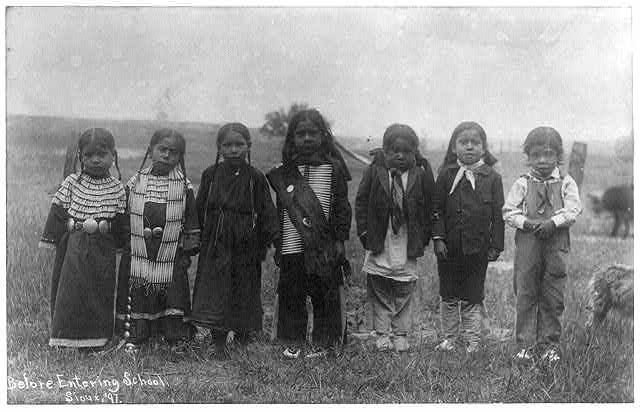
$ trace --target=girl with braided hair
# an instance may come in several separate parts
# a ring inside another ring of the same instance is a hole
[[[114,324],[114,297],[116,290],[116,248],[123,246],[128,236],[128,222],[125,215],[126,195],[121,183],[114,138],[110,132],[101,128],[92,128],[82,133],[78,145],[77,158],[80,162],[80,173],[73,173],[66,177],[54,196],[43,234],[40,241],[40,247],[57,249],[53,270],[51,288],[51,332],[48,345],[79,348],[96,348],[105,346],[112,339]],[[119,178],[111,176],[109,171],[114,159]]]
[[[192,326],[184,320],[191,312],[190,291],[187,272],[191,262],[190,257],[198,253],[200,231],[192,186],[186,175],[185,160],[185,139],[180,133],[172,129],[162,128],[153,134],[139,171],[131,178],[125,187],[128,197],[127,209],[131,227],[130,248],[126,249],[121,260],[118,299],[118,316],[124,336],[128,341],[127,347],[131,349],[153,337],[162,337],[172,344],[172,350],[181,351],[181,343],[192,336]],[[152,165],[144,167],[149,157]]]
[[[195,339],[203,341],[213,334],[217,356],[223,358],[232,341],[246,342],[253,333],[262,329],[261,279],[261,265],[269,245],[273,243],[279,234],[276,213],[265,176],[251,164],[250,155],[251,137],[248,128],[240,123],[229,123],[220,128],[217,135],[217,153],[215,163],[204,171],[196,199],[197,211],[202,230],[202,252],[199,258],[193,296],[193,312],[190,318],[198,330]]]

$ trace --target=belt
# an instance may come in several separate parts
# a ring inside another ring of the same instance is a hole
[[[98,221],[92,218],[89,218],[83,221],[70,218],[67,221],[67,230],[70,232],[79,231],[81,230],[87,233],[92,234],[98,231],[103,235],[109,233],[111,230],[111,222],[105,219],[102,219]]]
[[[148,240],[152,238],[161,238],[163,234],[163,227],[158,226],[156,227],[151,228],[149,227],[145,227],[143,231],[143,235],[146,240]]]

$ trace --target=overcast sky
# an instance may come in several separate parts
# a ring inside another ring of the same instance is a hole
[[[462,120],[475,120],[484,126],[491,139],[512,138],[520,141],[532,127],[551,124],[570,140],[607,139],[629,134],[632,127],[632,48],[630,8],[412,8],[348,8],[344,9],[258,8],[17,8],[9,9],[6,16],[7,68],[7,111],[11,113],[107,118],[153,119],[162,110],[172,119],[212,122],[240,121],[250,126],[261,126],[266,112],[297,102],[308,102],[332,120],[335,134],[380,137],[389,123],[405,122],[423,136],[444,139]]]

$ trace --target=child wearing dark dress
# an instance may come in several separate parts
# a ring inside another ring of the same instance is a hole
[[[515,240],[514,278],[513,282],[516,295],[516,316],[515,337],[520,348],[516,355],[518,360],[530,360],[540,352],[543,360],[552,363],[561,359],[558,347],[561,334],[561,316],[564,309],[564,292],[567,276],[568,257],[570,248],[569,228],[576,220],[582,209],[578,188],[573,178],[560,172],[559,166],[563,155],[561,135],[552,127],[540,127],[532,130],[525,139],[524,149],[531,170],[517,179],[510,190],[503,208],[503,215],[506,222],[516,229]]]
[[[130,179],[125,188],[128,196],[128,211],[131,228],[130,248],[126,249],[121,260],[118,299],[118,317],[129,350],[136,350],[138,346],[153,337],[161,337],[171,344],[174,351],[182,351],[184,342],[192,336],[192,327],[184,320],[191,312],[189,281],[187,271],[190,265],[190,257],[198,253],[200,232],[192,185],[187,178],[184,160],[186,147],[185,139],[180,133],[172,129],[160,129],[153,134],[139,171]],[[151,158],[151,166],[145,167],[147,158]]]
[[[196,199],[197,210],[202,229],[202,243],[193,295],[193,311],[189,320],[197,327],[196,340],[205,340],[212,332],[216,347],[217,356],[222,356],[232,341],[246,342],[249,336],[262,330],[261,268],[267,249],[279,235],[277,217],[266,178],[261,172],[250,164],[251,135],[247,127],[240,123],[229,123],[220,128],[217,137],[217,154],[215,163],[204,171]]]
[[[359,186],[355,206],[358,235],[366,251],[363,270],[367,275],[367,299],[373,310],[373,323],[377,335],[376,346],[380,351],[392,349],[401,352],[409,350],[407,336],[412,330],[413,296],[418,277],[417,258],[424,255],[424,249],[431,238],[431,204],[435,185],[431,167],[418,151],[419,140],[413,129],[406,125],[394,124],[387,128],[383,137],[383,150],[376,153],[371,165],[365,172]]]
[[[299,111],[290,121],[282,151],[283,163],[269,172],[267,177],[276,195],[281,232],[281,238],[276,244],[276,262],[281,270],[277,288],[278,298],[276,312],[276,337],[295,345],[285,349],[285,357],[297,357],[300,353],[299,345],[305,342],[307,331],[306,296],[310,297],[313,308],[312,352],[306,355],[322,354],[326,348],[342,341],[347,326],[344,314],[343,273],[345,258],[344,241],[348,240],[351,223],[351,207],[349,203],[347,182],[351,177],[342,157],[336,147],[329,126],[316,109]]]
[[[53,268],[51,288],[51,330],[49,345],[79,348],[97,348],[105,346],[113,337],[116,284],[116,248],[124,245],[128,236],[128,222],[125,215],[126,195],[120,179],[114,138],[110,132],[101,128],[93,128],[82,133],[78,145],[78,157],[81,166],[80,173],[72,173],[63,182],[54,196],[40,243],[41,247],[56,248],[56,256]],[[118,178],[111,176],[109,170],[114,160],[118,173]]]
[[[446,351],[454,350],[461,317],[462,323],[462,336],[468,354],[476,352],[480,344],[485,279],[488,262],[497,260],[504,245],[504,222],[502,216],[504,197],[501,176],[491,167],[497,161],[488,151],[486,133],[480,125],[474,122],[463,122],[454,129],[443,164],[440,169],[436,182],[433,237],[434,241],[434,251],[437,257],[439,281],[439,291],[441,298],[441,325],[444,339],[435,349]]]

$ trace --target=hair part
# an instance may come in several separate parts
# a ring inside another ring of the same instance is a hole
[[[404,139],[408,141],[413,147],[417,152],[419,145],[419,139],[417,135],[413,129],[409,126],[404,124],[400,124],[396,123],[389,126],[385,131],[383,138],[383,149],[387,149],[398,139]]]
[[[80,172],[77,177],[77,180],[80,181],[84,171],[84,164],[82,157],[83,150],[90,144],[95,144],[104,148],[111,152],[114,157],[115,164],[118,175],[118,180],[121,180],[121,174],[118,163],[117,152],[115,146],[115,140],[111,132],[103,128],[91,128],[84,131],[80,136],[77,147],[77,158],[80,163]]]
[[[563,154],[562,139],[559,133],[554,128],[546,126],[542,126],[532,129],[527,136],[523,145],[523,151],[528,156],[532,147],[538,145],[548,146],[556,152],[559,162],[563,161]]]
[[[234,132],[240,134],[244,139],[248,146],[252,145],[251,144],[251,137],[249,129],[243,124],[238,122],[224,124],[217,132],[216,144],[219,149],[224,139],[230,132]]]
[[[138,176],[142,171],[149,156],[156,145],[166,138],[175,139],[176,141],[179,152],[179,158],[178,162],[183,173],[183,179],[185,190],[187,189],[187,176],[185,163],[186,141],[183,135],[174,129],[168,128],[162,128],[155,131],[152,136],[138,171]]]
[[[249,130],[244,124],[237,122],[231,122],[223,125],[218,131],[216,141],[217,151],[215,164],[217,167],[220,157],[220,148],[223,141],[229,133],[234,132],[240,134],[244,139],[248,147],[247,156],[247,160],[250,166],[251,162],[250,150],[251,146],[251,135]]]

